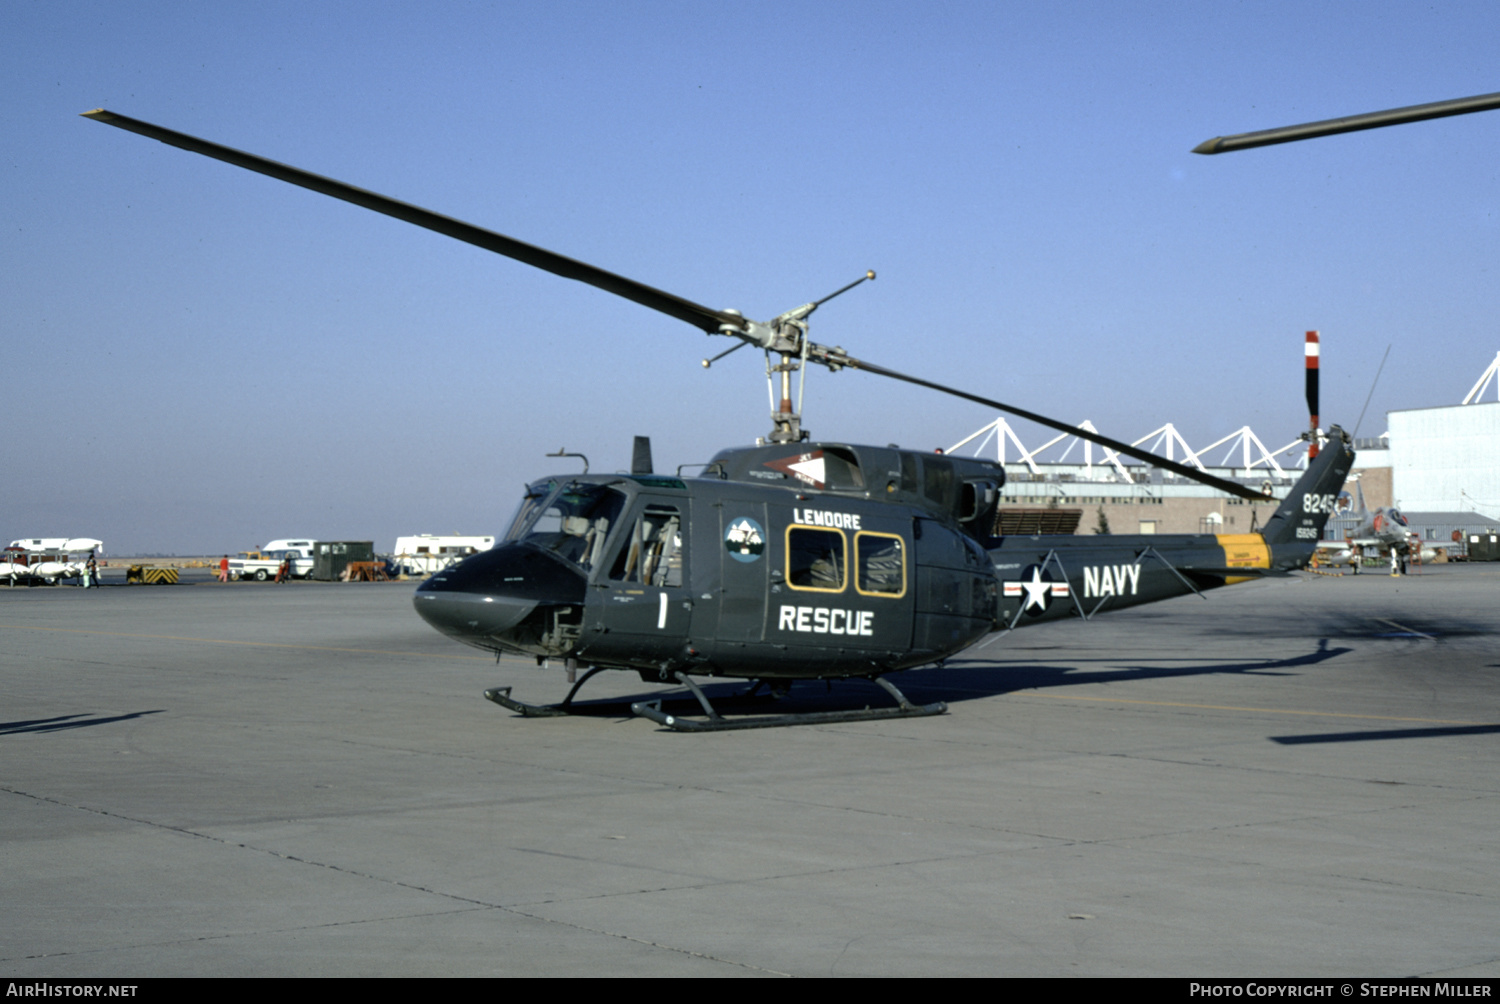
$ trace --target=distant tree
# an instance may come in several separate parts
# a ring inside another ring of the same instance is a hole
[[[1101,535],[1109,535],[1111,531],[1107,517],[1101,505],[1097,510],[1097,518],[1094,533]]]

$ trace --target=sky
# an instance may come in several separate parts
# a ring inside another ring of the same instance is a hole
[[[1132,440],[1170,421],[1197,447],[1248,424],[1274,449],[1303,429],[1302,332],[1322,331],[1322,419],[1354,427],[1387,345],[1392,351],[1358,434],[1382,434],[1387,410],[1457,404],[1500,348],[1493,311],[1500,249],[1500,111],[1210,157],[1189,153],[1208,137],[1499,90],[1500,9],[1489,3],[485,3],[16,3],[0,4],[1,334],[8,374],[0,536],[97,536],[111,553],[231,554],[276,537],[371,540],[388,551],[399,534],[503,532],[526,481],[580,469],[555,450],[587,453],[596,472],[626,468],[633,434],[651,435],[658,471],[699,462],[770,430],[762,359],[747,349],[704,371],[699,361],[730,344],[636,304],[374,213],[78,117],[97,106],[302,167],[549,248],[705,304],[766,320],[876,269],[879,277],[819,309],[810,335],[867,360]],[[997,416],[978,406],[857,372],[810,375],[803,420],[816,439],[927,448],[950,445]]]

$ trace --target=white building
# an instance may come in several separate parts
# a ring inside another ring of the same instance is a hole
[[[1393,499],[1404,510],[1443,512],[1477,512],[1493,516],[1500,515],[1500,401],[1388,412]]]

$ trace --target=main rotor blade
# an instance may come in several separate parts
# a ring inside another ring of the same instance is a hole
[[[1090,441],[1126,456],[1136,459],[1181,476],[1251,501],[1263,502],[1271,500],[1269,496],[1243,485],[1213,476],[1106,436],[1009,405],[960,390],[888,369],[850,357],[829,353],[827,359],[838,365],[888,377],[984,405]]]
[[[693,325],[710,334],[717,334],[724,323],[743,328],[743,318],[711,309],[688,300],[525,242],[322,176],[103,109],[81,113],[88,118],[351,203],[457,239],[567,278],[586,283]]]
[[[1454,99],[1253,132],[1209,139],[1195,147],[1191,152],[1209,155],[1356,131],[1409,123],[1500,108],[1500,92]]]

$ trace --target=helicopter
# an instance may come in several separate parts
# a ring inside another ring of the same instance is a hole
[[[887,447],[813,441],[801,422],[801,381],[810,365],[885,376],[1007,412],[1251,501],[1266,502],[1266,493],[1021,408],[882,367],[808,338],[808,317],[824,303],[875,277],[872,271],[831,294],[762,322],[730,309],[716,310],[534,245],[322,176],[99,108],[85,117],[389,215],[617,295],[738,343],[703,363],[705,367],[748,344],[763,349],[773,402],[772,429],[753,446],[722,449],[692,478],[654,472],[648,439],[637,438],[629,473],[555,475],[530,482],[501,542],[425,580],[412,598],[418,615],[444,635],[488,652],[562,662],[573,686],[556,706],[523,703],[498,686],[484,693],[493,702],[532,718],[570,714],[578,691],[593,675],[608,669],[634,671],[646,682],[679,685],[696,697],[702,718],[669,713],[661,700],[635,702],[632,712],[677,731],[709,731],[945,714],[946,702],[915,705],[886,676],[896,671],[941,663],[996,631],[1099,614],[1302,568],[1309,562],[1354,458],[1350,437],[1334,425],[1322,450],[1258,534],[993,537],[1005,473],[1001,463]],[[780,696],[796,681],[868,678],[889,693],[893,707],[725,717],[693,677],[741,678]],[[797,405],[792,402],[792,375],[798,374]]]

